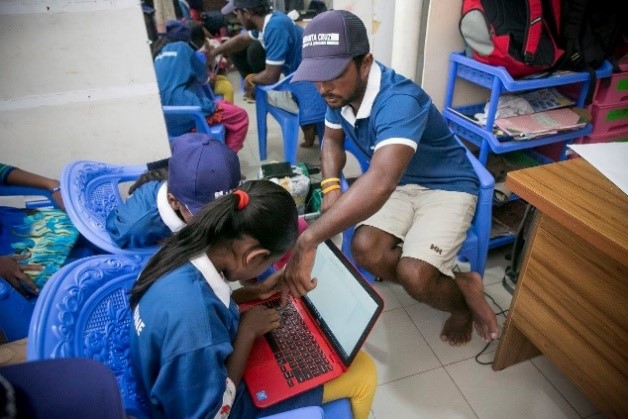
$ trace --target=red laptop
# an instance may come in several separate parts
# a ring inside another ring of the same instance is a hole
[[[318,279],[317,287],[300,298],[291,298],[284,308],[280,308],[281,327],[256,340],[245,370],[244,378],[255,405],[261,408],[269,406],[320,385],[342,374],[349,366],[359,351],[383,309],[383,300],[335,245],[330,240],[318,246],[312,276]],[[262,303],[274,307],[279,307],[279,299]]]

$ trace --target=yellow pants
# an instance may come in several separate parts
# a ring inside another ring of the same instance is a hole
[[[349,397],[354,419],[367,419],[371,408],[377,384],[377,372],[374,364],[370,356],[365,351],[360,351],[346,372],[337,378],[324,384],[323,399],[323,403]]]
[[[234,103],[234,92],[233,87],[228,78],[222,75],[217,75],[215,79],[214,90],[215,95],[222,95],[225,100],[231,103]]]

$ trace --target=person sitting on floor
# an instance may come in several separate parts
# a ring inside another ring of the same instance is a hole
[[[216,101],[204,94],[202,85],[209,83],[209,76],[205,67],[199,59],[190,43],[191,37],[191,30],[186,24],[179,21],[172,20],[167,22],[165,33],[160,44],[166,43],[155,53],[154,64],[162,106],[200,106],[209,125],[223,124],[226,130],[225,143],[236,153],[242,148],[248,130],[249,122],[247,111],[224,100]],[[169,122],[169,129],[174,137],[192,131],[194,127],[194,122],[191,117]]]
[[[113,241],[123,248],[139,248],[158,244],[173,233],[179,230],[206,204],[214,200],[219,193],[235,188],[241,180],[239,159],[235,153],[224,144],[208,135],[199,133],[189,133],[176,138],[172,143],[172,155],[168,163],[167,181],[152,180],[147,177],[147,182],[139,186],[136,183],[133,193],[128,199],[109,214],[106,221],[106,227]]]

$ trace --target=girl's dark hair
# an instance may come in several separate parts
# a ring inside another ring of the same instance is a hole
[[[205,40],[205,34],[203,30],[203,25],[193,21],[186,23],[191,30],[191,34],[190,43],[192,44],[195,51],[203,47]]]
[[[159,36],[159,38],[150,44],[151,49],[151,53],[153,60],[157,57],[165,45],[166,45],[172,41],[167,37],[165,36]]]
[[[262,248],[269,250],[273,256],[285,253],[294,243],[298,235],[297,224],[297,209],[293,198],[283,187],[266,180],[252,180],[237,188],[249,194],[250,201],[243,209],[236,209],[241,197],[232,193],[216,199],[204,207],[201,212],[195,215],[190,223],[174,235],[168,238],[161,249],[149,260],[132,289],[130,300],[133,309],[152,284],[165,274],[188,262],[190,258],[218,244],[249,236],[257,240]]]
[[[161,182],[167,180],[168,175],[168,171],[167,167],[148,171],[143,173],[130,187],[128,193],[130,195],[134,193],[139,187],[148,182],[153,181],[157,181]]]

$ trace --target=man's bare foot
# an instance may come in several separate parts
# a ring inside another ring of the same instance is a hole
[[[300,144],[300,147],[307,148],[311,148],[314,144],[313,140],[312,142],[310,142],[305,141]]]
[[[499,337],[499,331],[496,316],[486,300],[483,291],[483,285],[481,276],[474,272],[458,273],[455,278],[457,284],[464,297],[472,315],[475,328],[477,332],[484,341],[489,342]]]
[[[472,337],[472,318],[470,314],[452,314],[446,321],[442,331],[440,337],[443,342],[447,342],[452,346],[460,346],[469,342]]]

